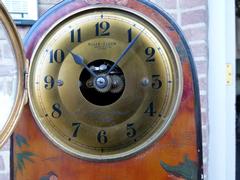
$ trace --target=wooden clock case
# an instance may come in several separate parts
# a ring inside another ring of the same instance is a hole
[[[143,151],[127,159],[107,162],[97,162],[85,160],[71,156],[58,148],[54,145],[42,134],[33,117],[28,105],[25,106],[22,113],[18,124],[12,136],[11,151],[11,179],[22,180],[51,180],[55,179],[72,180],[120,180],[127,179],[131,180],[142,179],[146,180],[165,179],[182,179],[195,180],[203,178],[202,165],[202,139],[201,128],[200,105],[198,82],[193,59],[190,49],[180,29],[169,15],[152,3],[144,0],[119,0],[121,1],[109,0],[92,1],[84,0],[65,0],[49,10],[40,18],[30,30],[24,41],[25,54],[27,59],[30,59],[37,44],[41,39],[44,33],[57,21],[70,13],[79,9],[98,4],[111,4],[136,10],[147,16],[157,23],[164,31],[171,41],[179,56],[181,61],[183,74],[183,94],[179,110],[175,118],[165,134],[158,139],[155,143]]]

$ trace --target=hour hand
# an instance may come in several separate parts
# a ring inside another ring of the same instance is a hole
[[[69,51],[73,58],[76,64],[83,65],[84,67],[84,60],[82,56],[74,54],[73,52]]]
[[[76,64],[78,64],[84,66],[85,70],[86,68],[87,70],[92,76],[97,77],[97,76],[84,62],[84,58],[80,55],[78,55],[74,53],[70,50],[69,51],[73,58]]]

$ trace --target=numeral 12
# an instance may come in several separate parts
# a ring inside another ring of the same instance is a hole
[[[110,31],[109,33],[108,31],[110,27],[110,23],[105,21],[104,21],[100,23],[98,23],[95,25],[96,29],[96,36],[109,36],[110,35]]]

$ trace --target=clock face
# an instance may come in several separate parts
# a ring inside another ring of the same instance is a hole
[[[182,92],[182,75],[179,59],[167,38],[159,28],[147,18],[130,10],[125,10],[114,7],[105,8],[101,7],[95,7],[80,12],[76,12],[58,22],[51,28],[38,45],[32,59],[29,76],[29,93],[31,109],[37,122],[44,134],[59,147],[72,155],[92,160],[110,160],[124,158],[135,154],[148,146],[158,139],[170,125],[178,108]]]

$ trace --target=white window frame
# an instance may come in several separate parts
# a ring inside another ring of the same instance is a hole
[[[5,5],[11,16],[17,25],[32,25],[38,18],[38,0],[2,0],[3,4]]]
[[[208,180],[235,180],[235,147],[235,124],[235,71],[236,55],[235,12],[235,0],[217,0],[219,1],[209,0],[209,40],[209,66],[208,75],[209,79],[208,83],[209,91],[208,97],[209,103],[209,150],[208,173]],[[226,65],[231,64],[233,72],[232,83],[231,85],[226,85]]]

